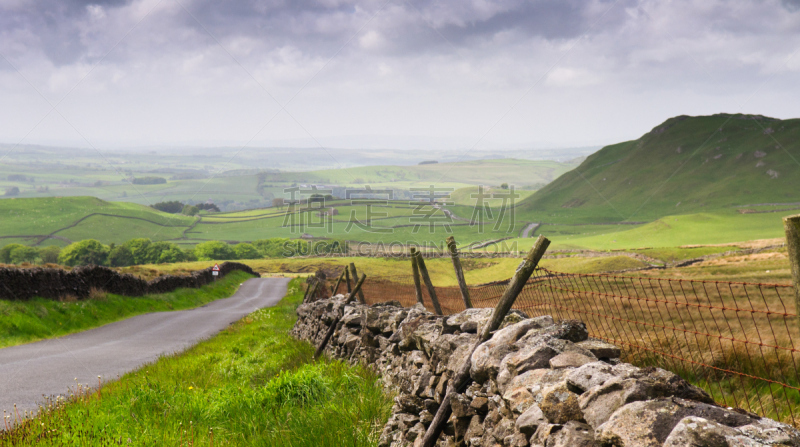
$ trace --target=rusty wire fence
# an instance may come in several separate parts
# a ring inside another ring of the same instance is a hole
[[[555,272],[539,268],[518,297],[514,307],[532,316],[551,315],[558,320],[575,319],[585,321],[591,336],[622,347],[624,361],[640,366],[656,366],[672,371],[709,392],[720,405],[741,409],[800,427],[800,351],[793,340],[800,340],[800,323],[796,314],[793,285],[672,279],[604,274],[572,274]],[[387,277],[369,277],[362,287],[369,304],[395,300],[408,307],[417,303],[412,275]],[[468,287],[474,307],[494,307],[509,281]],[[465,308],[458,287],[435,287],[444,314],[457,313]],[[430,310],[434,309],[423,284],[424,304]]]

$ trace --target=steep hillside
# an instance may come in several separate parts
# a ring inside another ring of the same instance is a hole
[[[766,203],[787,203],[800,202],[800,119],[781,120],[755,115],[719,115],[697,117],[681,116],[669,119],[638,139],[605,147],[589,157],[577,168],[565,174],[520,203],[518,213],[531,221],[556,222],[590,222],[649,221],[668,215],[724,210],[728,211],[747,205]]]

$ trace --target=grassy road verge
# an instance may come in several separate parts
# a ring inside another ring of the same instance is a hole
[[[41,298],[28,301],[0,301],[0,348],[56,337],[89,329],[144,313],[193,308],[221,298],[229,297],[237,290],[240,284],[252,276],[244,272],[236,271],[213,283],[196,289],[181,288],[169,293],[132,297],[101,293],[80,301],[57,301]]]
[[[81,391],[66,404],[43,410],[37,418],[20,423],[10,431],[0,432],[0,446],[72,446],[121,445],[154,446],[375,446],[382,427],[389,415],[392,402],[382,391],[374,374],[360,367],[353,368],[339,361],[312,362],[313,348],[309,343],[293,339],[288,333],[296,318],[294,311],[302,298],[301,280],[295,279],[290,283],[288,295],[275,307],[259,310],[231,326],[215,337],[179,355],[167,357],[102,387],[99,393]]]

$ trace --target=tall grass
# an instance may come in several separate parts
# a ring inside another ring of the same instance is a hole
[[[293,339],[288,333],[295,320],[294,310],[302,298],[301,280],[294,280],[290,285],[290,293],[278,306],[257,311],[233,325],[215,337],[181,354],[164,358],[103,387],[98,394],[81,389],[66,405],[48,404],[36,418],[19,423],[11,430],[0,434],[0,446],[93,446],[97,445],[186,446],[375,446],[391,408],[391,399],[383,393],[375,375],[366,369],[334,361],[312,362],[313,348],[310,344]]]
[[[85,330],[144,313],[193,308],[221,298],[229,297],[237,290],[240,284],[252,276],[244,272],[233,272],[220,280],[197,289],[178,289],[172,292],[138,297],[129,297],[94,291],[89,299],[56,301],[47,299],[36,299],[28,301],[13,302],[0,300],[0,348],[51,338]]]

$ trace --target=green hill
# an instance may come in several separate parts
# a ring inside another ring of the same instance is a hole
[[[699,117],[681,116],[670,119],[636,140],[607,146],[589,157],[577,168],[563,175],[520,203],[517,212],[531,221],[560,223],[591,222],[650,221],[669,215],[720,211],[731,212],[733,208],[756,204],[800,202],[800,119],[780,120],[761,116],[719,114]]]
[[[195,222],[196,218],[187,216],[167,214],[149,207],[132,203],[108,202],[92,197],[33,198],[31,199],[21,198],[0,200],[0,246],[10,243],[20,243],[28,245],[66,245],[71,241],[86,239],[96,239],[106,243],[120,243],[136,237],[146,237],[156,240],[164,240],[178,237]]]

